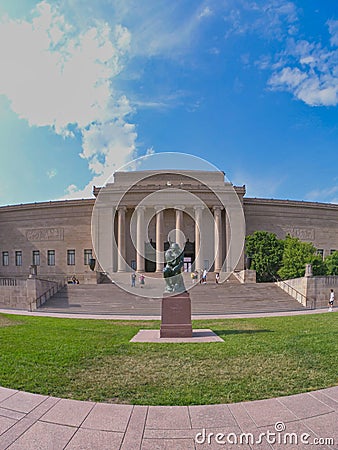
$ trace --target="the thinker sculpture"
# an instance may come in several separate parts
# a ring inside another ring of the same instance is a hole
[[[166,284],[165,293],[181,293],[186,291],[183,278],[181,271],[184,263],[184,258],[183,251],[177,243],[170,243],[170,247],[165,253],[165,257],[166,265],[163,270],[163,274]]]

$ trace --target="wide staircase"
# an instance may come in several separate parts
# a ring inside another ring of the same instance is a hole
[[[228,282],[218,286],[214,283],[198,284],[189,290],[192,303],[192,314],[199,315],[215,315],[245,313],[258,313],[282,311],[304,310],[303,306],[278,287],[272,283],[252,284],[241,284]],[[67,285],[44,304],[39,310],[47,312],[77,313],[88,314],[137,315],[147,316],[152,315],[159,316],[161,311],[161,298],[145,298],[137,294],[142,288],[135,288],[135,296],[110,283],[95,285]]]

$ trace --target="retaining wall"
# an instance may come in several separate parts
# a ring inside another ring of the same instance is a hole
[[[338,296],[338,276],[316,276],[312,277],[305,277],[294,279],[286,280],[283,282],[277,282],[276,284],[294,298],[308,308],[322,308],[327,306],[330,294],[330,289],[334,289],[336,292],[336,296]],[[336,302],[336,307],[338,302]],[[306,300],[303,298],[306,297]]]

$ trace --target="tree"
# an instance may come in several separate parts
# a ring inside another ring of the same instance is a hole
[[[320,276],[327,275],[327,268],[321,256],[317,255],[316,255],[311,259],[310,263],[312,264],[312,271],[314,276]]]
[[[324,262],[326,269],[326,274],[329,275],[338,275],[338,251],[335,251],[335,252],[325,258]]]
[[[281,264],[283,252],[283,242],[277,239],[276,235],[272,233],[264,231],[256,231],[251,235],[247,236],[246,241],[246,253],[248,257],[251,257],[251,268],[256,271],[257,281],[262,282],[274,281]]]
[[[303,277],[305,273],[305,266],[309,263],[313,264],[315,269],[313,273],[315,275],[322,270],[322,265],[318,259],[322,259],[316,255],[316,249],[312,243],[304,242],[301,241],[297,238],[287,235],[284,241],[284,249],[281,267],[278,272],[278,275],[283,279],[289,279]]]

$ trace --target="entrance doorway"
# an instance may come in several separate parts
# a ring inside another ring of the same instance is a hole
[[[190,256],[184,256],[184,262],[183,271],[186,272],[191,272],[192,270],[192,257]]]

